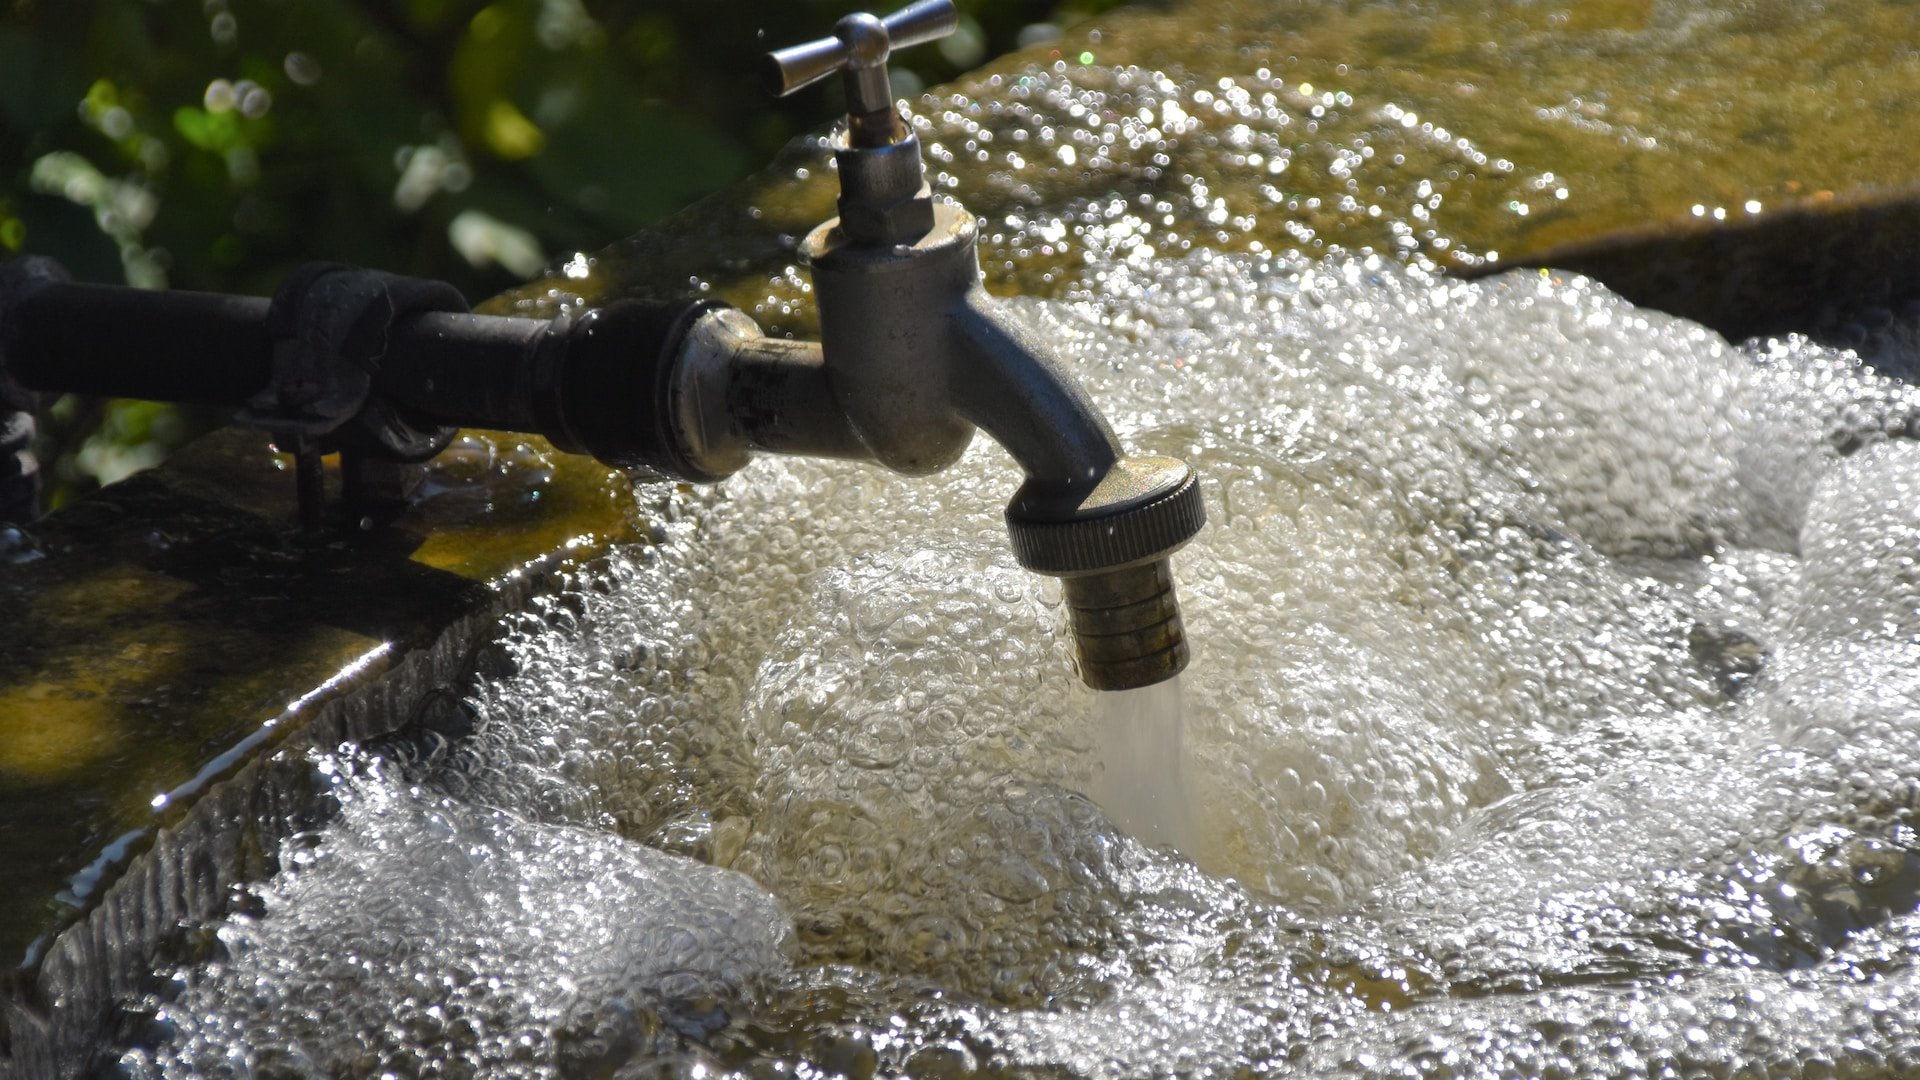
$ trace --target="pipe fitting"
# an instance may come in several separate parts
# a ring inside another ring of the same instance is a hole
[[[1076,648],[1076,661],[1082,681],[1095,690],[1119,691],[1151,686],[1180,674],[1191,659],[1169,560],[1164,558],[1137,565],[1063,580],[1063,589]]]
[[[841,128],[832,137],[841,190],[838,202],[841,226],[848,238],[858,243],[886,246],[915,243],[935,228],[934,204],[930,187],[925,181],[918,139],[909,131],[896,141],[878,146],[862,146],[850,128]]]

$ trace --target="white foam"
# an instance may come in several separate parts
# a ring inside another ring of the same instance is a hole
[[[771,899],[740,876],[577,827],[537,825],[410,787],[379,768],[354,776],[337,760],[318,762],[342,804],[341,817],[321,834],[296,838],[283,853],[290,867],[257,895],[255,913],[231,918],[218,928],[219,960],[179,978],[184,992],[157,1011],[157,1023],[174,1034],[153,1063],[173,1074],[421,1075],[543,1065],[567,1075],[672,1048],[676,1031],[696,1028],[755,981],[783,970],[790,928]]]

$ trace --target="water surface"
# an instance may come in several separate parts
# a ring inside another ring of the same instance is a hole
[[[1911,819],[1920,777],[1919,395],[1804,341],[1735,348],[1696,326],[1626,304],[1587,281],[1531,272],[1466,284],[1372,260],[1299,261],[1199,255],[1109,267],[1070,304],[1026,303],[1136,448],[1186,456],[1203,473],[1213,524],[1176,561],[1196,654],[1183,683],[1191,846],[1147,846],[1098,807],[1102,703],[1073,680],[1057,589],[1013,565],[998,520],[1014,467],[983,441],[949,475],[913,482],[847,463],[761,462],[721,488],[665,494],[655,539],[590,568],[515,627],[519,671],[483,692],[476,738],[412,766],[323,763],[346,808],[218,937],[215,961],[183,971],[160,1011],[160,1071],[188,1074],[239,1059],[274,1069],[529,1074],[653,1066],[952,1073],[1060,1067],[1074,1074],[1692,1071],[1798,1075],[1829,1061],[1896,1073],[1915,1066],[1920,865]]]
[[[642,490],[651,539],[586,568],[512,627],[517,672],[478,693],[476,736],[412,762],[315,761],[343,804],[160,996],[135,1071],[556,1075],[751,1070],[757,1074],[1516,1074],[1899,1075],[1920,1069],[1920,845],[1912,821],[1920,777],[1920,395],[1798,338],[1738,346],[1572,276],[1525,271],[1474,284],[1438,277],[1423,260],[1486,258],[1512,238],[1557,243],[1569,222],[1730,215],[1881,176],[1899,141],[1859,139],[1918,72],[1909,4],[1239,4],[1130,14],[1057,56],[1024,56],[920,105],[931,172],[982,215],[986,270],[1060,346],[1131,448],[1187,457],[1203,474],[1212,525],[1175,561],[1196,656],[1179,689],[1184,731],[1099,699],[1074,681],[1057,587],[1014,566],[999,518],[1015,469],[984,440],[943,477],[912,482],[846,463],[763,461],[715,490]],[[703,259],[752,234],[730,277],[688,273],[644,240],[521,302],[537,307],[583,292],[712,286],[779,329],[808,327],[808,287],[780,238],[826,212],[819,158],[746,214],[699,219]],[[1180,782],[1183,798],[1146,800],[1130,768]]]

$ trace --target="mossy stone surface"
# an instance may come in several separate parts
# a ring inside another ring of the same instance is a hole
[[[983,220],[981,256],[992,290],[1052,296],[1099,286],[1082,275],[1090,251],[1112,256],[1117,234],[1157,258],[1201,248],[1262,253],[1372,249],[1464,271],[1541,263],[1594,272],[1628,297],[1705,320],[1733,335],[1803,328],[1860,295],[1900,298],[1910,281],[1919,165],[1909,149],[1920,141],[1920,8],[1907,0],[1711,3],[1700,0],[1398,0],[1194,0],[1118,10],[1053,42],[1001,58],[951,86],[911,100],[936,189],[959,199]],[[774,330],[807,333],[814,327],[795,240],[834,210],[835,178],[823,140],[802,141],[760,175],[651,231],[602,251],[585,277],[555,276],[502,299],[511,308],[546,311],[571,302],[704,289],[744,308]],[[1785,306],[1786,317],[1756,320],[1742,314]]]
[[[515,436],[465,439],[469,456],[484,449],[491,464],[464,478],[443,465],[428,472],[429,497],[396,519],[376,526],[342,521],[313,533],[297,526],[291,474],[262,434],[231,428],[201,440],[163,467],[131,478],[29,528],[29,539],[0,568],[0,777],[0,949],[18,961],[33,940],[73,918],[156,828],[173,819],[189,799],[167,797],[211,769],[232,768],[221,756],[271,724],[259,747],[272,746],[348,680],[329,686],[345,670],[372,679],[468,613],[485,609],[498,583],[530,566],[587,554],[633,530],[631,488],[600,465]],[[101,854],[123,836],[132,838],[112,859]]]

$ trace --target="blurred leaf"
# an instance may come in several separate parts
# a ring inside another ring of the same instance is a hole
[[[239,141],[239,133],[235,117],[230,113],[211,113],[198,107],[189,106],[178,109],[174,114],[174,126],[192,145],[209,152],[224,153]]]
[[[477,210],[467,210],[456,216],[448,227],[449,242],[470,262],[477,266],[497,264],[522,277],[529,277],[539,272],[547,260],[535,237],[528,231],[508,224]]]
[[[497,97],[486,104],[483,137],[485,144],[499,156],[508,160],[520,160],[538,155],[544,147],[545,137],[540,128],[530,120],[511,102]]]

